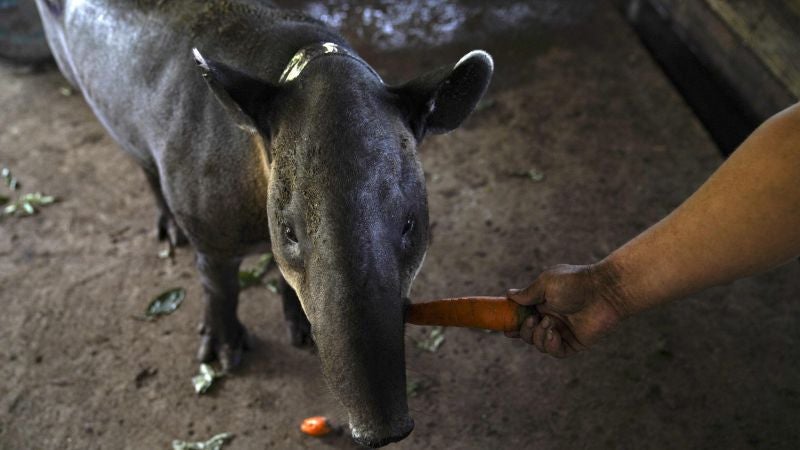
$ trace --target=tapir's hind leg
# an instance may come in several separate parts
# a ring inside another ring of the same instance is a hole
[[[155,199],[158,210],[157,227],[159,241],[169,240],[170,244],[176,247],[181,247],[188,244],[188,240],[184,233],[174,220],[162,193],[159,176],[146,170],[143,170],[147,180]]]
[[[309,347],[313,345],[313,342],[310,329],[310,324],[300,304],[299,298],[296,293],[283,278],[281,278],[280,289],[283,300],[284,315],[286,322],[291,344],[297,347]]]
[[[225,372],[240,364],[242,351],[249,347],[246,331],[237,316],[238,297],[240,288],[238,275],[241,259],[212,257],[197,253],[197,267],[200,273],[205,295],[205,309],[203,321],[200,327],[201,342],[197,358],[204,363],[218,358]]]

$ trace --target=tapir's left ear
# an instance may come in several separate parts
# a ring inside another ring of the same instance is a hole
[[[205,58],[198,49],[194,48],[193,53],[194,58],[201,71],[203,77],[219,101],[227,108],[241,128],[253,133],[260,131],[269,134],[264,118],[279,89],[268,82],[254,78],[222,63]]]
[[[419,141],[427,133],[445,133],[458,127],[471,113],[487,89],[493,72],[493,60],[489,54],[481,50],[475,50],[468,53],[452,67],[443,67],[423,75],[391,90],[399,94],[409,107],[409,120],[412,130]]]

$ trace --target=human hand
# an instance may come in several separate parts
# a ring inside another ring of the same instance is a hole
[[[525,320],[519,331],[505,333],[510,337],[518,337],[530,344],[535,346],[542,352],[560,358],[570,356],[590,346],[611,329],[622,319],[624,310],[621,292],[618,288],[615,276],[605,267],[594,265],[583,266],[559,265],[544,272],[526,289],[520,290],[512,289],[508,291],[508,298],[522,305],[536,305],[539,315],[532,316]]]

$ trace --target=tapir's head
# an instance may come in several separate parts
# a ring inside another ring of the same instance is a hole
[[[272,83],[246,75],[240,70],[195,55],[216,94],[240,120],[262,136],[270,156],[268,214],[272,248],[282,274],[297,293],[310,323],[328,385],[347,409],[354,438],[362,444],[377,447],[406,437],[414,427],[407,408],[404,354],[404,308],[411,284],[423,261],[429,241],[429,226],[424,174],[417,155],[417,147],[426,133],[442,133],[455,129],[469,115],[487,88],[493,69],[491,57],[483,51],[472,51],[452,66],[444,67],[399,86],[387,86],[366,63],[339,46],[334,54],[302,58],[287,69],[280,83]]]

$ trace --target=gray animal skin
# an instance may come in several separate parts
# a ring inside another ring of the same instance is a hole
[[[404,313],[410,286],[423,261],[430,237],[424,175],[415,150],[425,134],[452,131],[468,116],[487,88],[493,70],[492,59],[483,51],[472,51],[455,65],[443,67],[398,86],[387,86],[337,32],[299,13],[277,9],[262,2],[242,0],[37,0],[53,54],[63,74],[82,94],[108,132],[143,169],[160,209],[158,237],[194,247],[206,302],[199,357],[203,362],[217,358],[227,370],[236,365],[247,342],[245,330],[237,316],[238,270],[244,255],[270,244],[283,278],[284,311],[293,345],[316,344],[327,383],[347,410],[354,440],[374,448],[405,438],[413,428],[405,394]],[[282,82],[280,77],[294,55],[305,48],[307,56]]]

